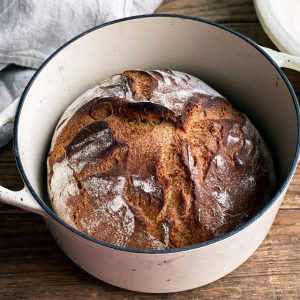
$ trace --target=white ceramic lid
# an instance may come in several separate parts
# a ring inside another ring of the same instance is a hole
[[[281,51],[289,53],[295,55],[300,55],[300,22],[299,18],[300,14],[300,0],[254,0],[254,3],[257,15],[262,26],[267,35],[269,36],[272,41]]]

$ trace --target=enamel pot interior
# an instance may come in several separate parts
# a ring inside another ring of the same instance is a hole
[[[32,193],[49,215],[61,222],[51,210],[48,200],[46,184],[46,157],[54,128],[66,107],[87,89],[99,83],[108,76],[129,69],[163,69],[168,68],[189,73],[201,78],[231,101],[235,107],[246,113],[265,138],[273,153],[278,170],[278,195],[284,190],[295,168],[298,145],[298,127],[296,99],[286,78],[270,59],[257,46],[235,33],[206,21],[186,17],[161,15],[132,18],[111,23],[94,29],[69,42],[50,57],[33,78],[23,94],[16,118],[15,151],[19,168],[26,184]]]

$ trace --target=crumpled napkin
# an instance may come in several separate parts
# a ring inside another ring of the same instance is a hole
[[[16,98],[20,96],[23,90],[35,71],[48,56],[64,43],[82,32],[100,24],[116,19],[135,15],[152,13],[159,5],[164,0],[63,0],[2,0],[0,3],[0,113]],[[13,124],[8,124],[0,130],[0,148],[4,146],[11,138],[13,130]]]

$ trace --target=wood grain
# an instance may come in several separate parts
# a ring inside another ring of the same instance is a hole
[[[167,0],[158,8],[157,13],[172,13],[189,15],[198,17],[205,18],[221,23],[234,22],[246,22],[248,23],[253,22],[257,22],[257,19],[253,5],[251,0],[221,0],[223,1],[215,0],[182,0],[184,1],[176,0]]]
[[[209,285],[189,291],[173,294],[161,294],[157,295],[141,294],[120,289],[109,285],[95,279],[81,270],[64,255],[53,240],[42,219],[38,216],[4,204],[0,204],[0,299],[120,299],[256,299],[300,299],[300,165],[293,179],[271,230],[264,242],[249,260],[229,275]],[[156,12],[187,14],[212,20],[217,21],[246,35],[258,43],[268,47],[275,48],[258,23],[251,0],[166,0]],[[11,142],[6,148],[0,150],[0,184],[14,190],[20,189],[23,185],[15,164]],[[298,96],[300,96],[300,74],[289,70],[286,73]]]

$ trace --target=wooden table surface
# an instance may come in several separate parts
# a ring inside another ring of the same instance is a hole
[[[41,217],[7,205],[0,204],[0,299],[82,299],[86,298],[97,299],[266,299],[300,299],[300,166],[295,175],[272,228],[266,239],[253,256],[235,271],[223,278],[209,285],[189,291],[173,294],[162,294],[154,295],[137,293],[120,289],[97,280],[80,269],[66,257],[58,247],[49,233]],[[205,18],[219,22],[244,34],[263,46],[275,47],[263,31],[256,17],[252,1],[246,0],[166,0],[156,12],[163,13],[174,13],[185,14]],[[18,190],[23,186],[15,164],[11,142],[6,148],[0,150],[0,184],[8,188]],[[286,73],[296,91],[298,98],[300,95],[300,74],[289,70]]]

